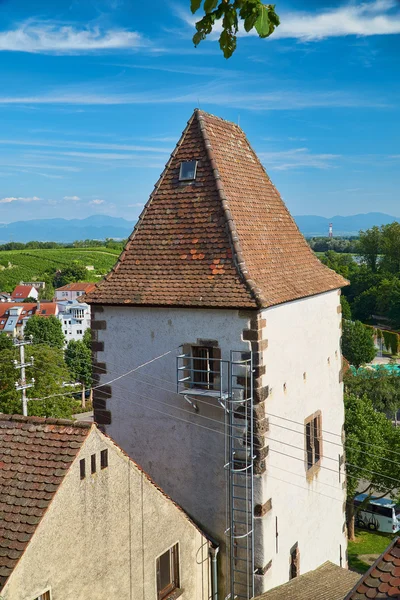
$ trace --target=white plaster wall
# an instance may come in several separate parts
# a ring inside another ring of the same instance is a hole
[[[256,493],[262,503],[272,497],[272,510],[257,522],[258,537],[256,543],[259,561],[265,566],[272,558],[272,565],[260,584],[262,592],[289,580],[290,548],[298,541],[300,556],[300,572],[304,573],[317,567],[327,560],[339,565],[341,545],[344,567],[346,563],[347,540],[342,530],[345,518],[343,511],[345,491],[339,482],[338,455],[342,455],[341,436],[344,419],[343,386],[339,381],[341,365],[340,336],[341,315],[337,310],[340,300],[339,292],[334,291],[265,310],[262,315],[267,321],[262,337],[269,342],[263,356],[266,371],[262,384],[270,386],[270,393],[266,403],[266,410],[270,425],[266,438],[270,451],[267,460],[267,472],[257,480]],[[306,476],[304,441],[304,420],[318,410],[322,412],[323,443],[321,468],[317,476],[308,483]],[[278,521],[278,552],[276,548],[276,517]],[[342,467],[341,482],[344,478]]]
[[[98,352],[97,360],[107,364],[107,372],[101,379],[106,382],[168,351],[168,355],[111,384],[113,397],[106,402],[112,414],[112,423],[106,429],[113,439],[148,472],[163,489],[222,544],[219,557],[221,588],[224,588],[224,550],[226,522],[225,443],[223,432],[224,412],[216,400],[198,401],[199,412],[195,413],[189,404],[176,391],[176,357],[182,344],[196,343],[198,339],[218,340],[223,359],[229,360],[231,349],[249,351],[250,344],[242,341],[242,330],[248,327],[250,312],[245,319],[235,310],[104,307],[104,312],[96,314],[95,318],[107,321],[107,330],[98,332],[98,341],[104,341],[104,352]]]
[[[3,600],[32,600],[45,591],[51,589],[51,600],[156,600],[156,558],[176,543],[179,543],[181,587],[184,591],[181,600],[207,600],[209,596],[209,574],[208,543],[183,512],[161,493],[133,463],[105,436],[93,428],[36,531],[29,545],[2,592]],[[109,448],[109,467],[100,471],[100,450]],[[93,476],[90,472],[90,455],[96,453],[98,471]],[[80,458],[86,458],[86,478],[80,481],[79,462]]]

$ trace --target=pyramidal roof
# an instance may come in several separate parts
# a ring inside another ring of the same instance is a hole
[[[246,308],[268,307],[336,289],[347,284],[346,280],[322,264],[310,249],[241,129],[237,125],[196,109],[152,193],[117,263],[109,274],[84,299],[90,304]],[[192,181],[179,181],[181,162],[197,160],[196,178]]]

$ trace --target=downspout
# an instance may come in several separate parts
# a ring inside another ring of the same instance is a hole
[[[219,546],[213,547],[212,545],[210,548],[211,562],[212,571],[211,569],[212,586],[212,600],[218,600],[218,574],[217,557],[219,550]]]

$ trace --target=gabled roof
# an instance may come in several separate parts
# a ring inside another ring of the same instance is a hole
[[[301,575],[284,584],[273,589],[260,596],[257,600],[344,600],[345,596],[360,578],[360,574],[347,570],[327,561],[317,569]]]
[[[92,304],[115,304],[246,308],[267,307],[339,288],[348,282],[320,263],[308,246],[241,129],[236,125],[196,109],[142,213],[128,242],[115,267],[84,300]],[[196,181],[179,181],[180,163],[189,160],[198,160]]]
[[[345,598],[345,600],[354,600],[383,599],[400,599],[400,538],[396,537],[381,556],[375,562],[367,572],[362,577],[358,583]]]
[[[0,419],[0,591],[23,553],[57,490],[90,430],[90,424],[85,423],[35,417],[14,416],[1,414]]]
[[[95,288],[95,284],[93,283],[81,282],[73,282],[75,283],[70,283],[56,289],[55,291],[81,291],[88,292]]]
[[[38,310],[38,303],[25,303],[14,301],[16,302],[0,302],[0,331],[5,328],[6,322],[10,315],[5,313],[11,309],[19,309],[18,320],[18,325],[22,325],[22,319],[30,317],[34,315],[46,317],[58,314],[58,307],[57,303],[49,302],[42,302]]]
[[[11,294],[11,298],[23,300],[23,299],[27,298],[32,291],[33,290],[37,291],[33,286],[29,285],[17,285]]]

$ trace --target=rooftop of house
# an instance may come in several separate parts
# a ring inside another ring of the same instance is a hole
[[[96,304],[216,307],[229,308],[257,308],[268,307],[340,288],[347,284],[346,280],[323,265],[310,249],[243,132],[237,125],[196,109],[147,203],[123,252],[114,268],[84,300]],[[181,168],[193,161],[190,178],[183,180]]]
[[[89,418],[75,421],[29,416],[0,414],[0,592],[23,554],[53,498],[91,430],[96,427]],[[112,439],[108,438],[115,447],[168,501],[173,503],[186,519],[213,544],[214,542],[179,505],[172,500],[137,463],[132,460]]]
[[[343,600],[348,593],[360,578],[360,574],[342,568],[328,561],[318,568],[314,570],[299,576],[292,580],[267,592],[256,600],[298,600]]]
[[[32,291],[33,290],[36,292],[32,285],[17,285],[10,296],[14,299],[20,299],[22,300],[28,297]]]
[[[28,544],[46,510],[90,430],[90,424],[86,423],[44,418],[0,414],[0,586],[1,590]]]
[[[24,303],[15,301],[13,302],[0,302],[0,331],[6,327],[7,320],[10,318],[10,310],[17,313],[18,319],[17,324],[22,325],[22,319],[35,315],[46,317],[57,314],[58,310],[57,303],[52,302],[40,303]]]
[[[367,572],[362,577],[345,598],[345,600],[349,600],[388,599],[400,599],[400,538],[396,537],[381,556],[375,562]]]
[[[58,288],[55,290],[56,292],[61,291],[80,291],[88,293],[89,292],[96,287],[94,283],[80,282],[73,282],[75,283],[70,283]]]

